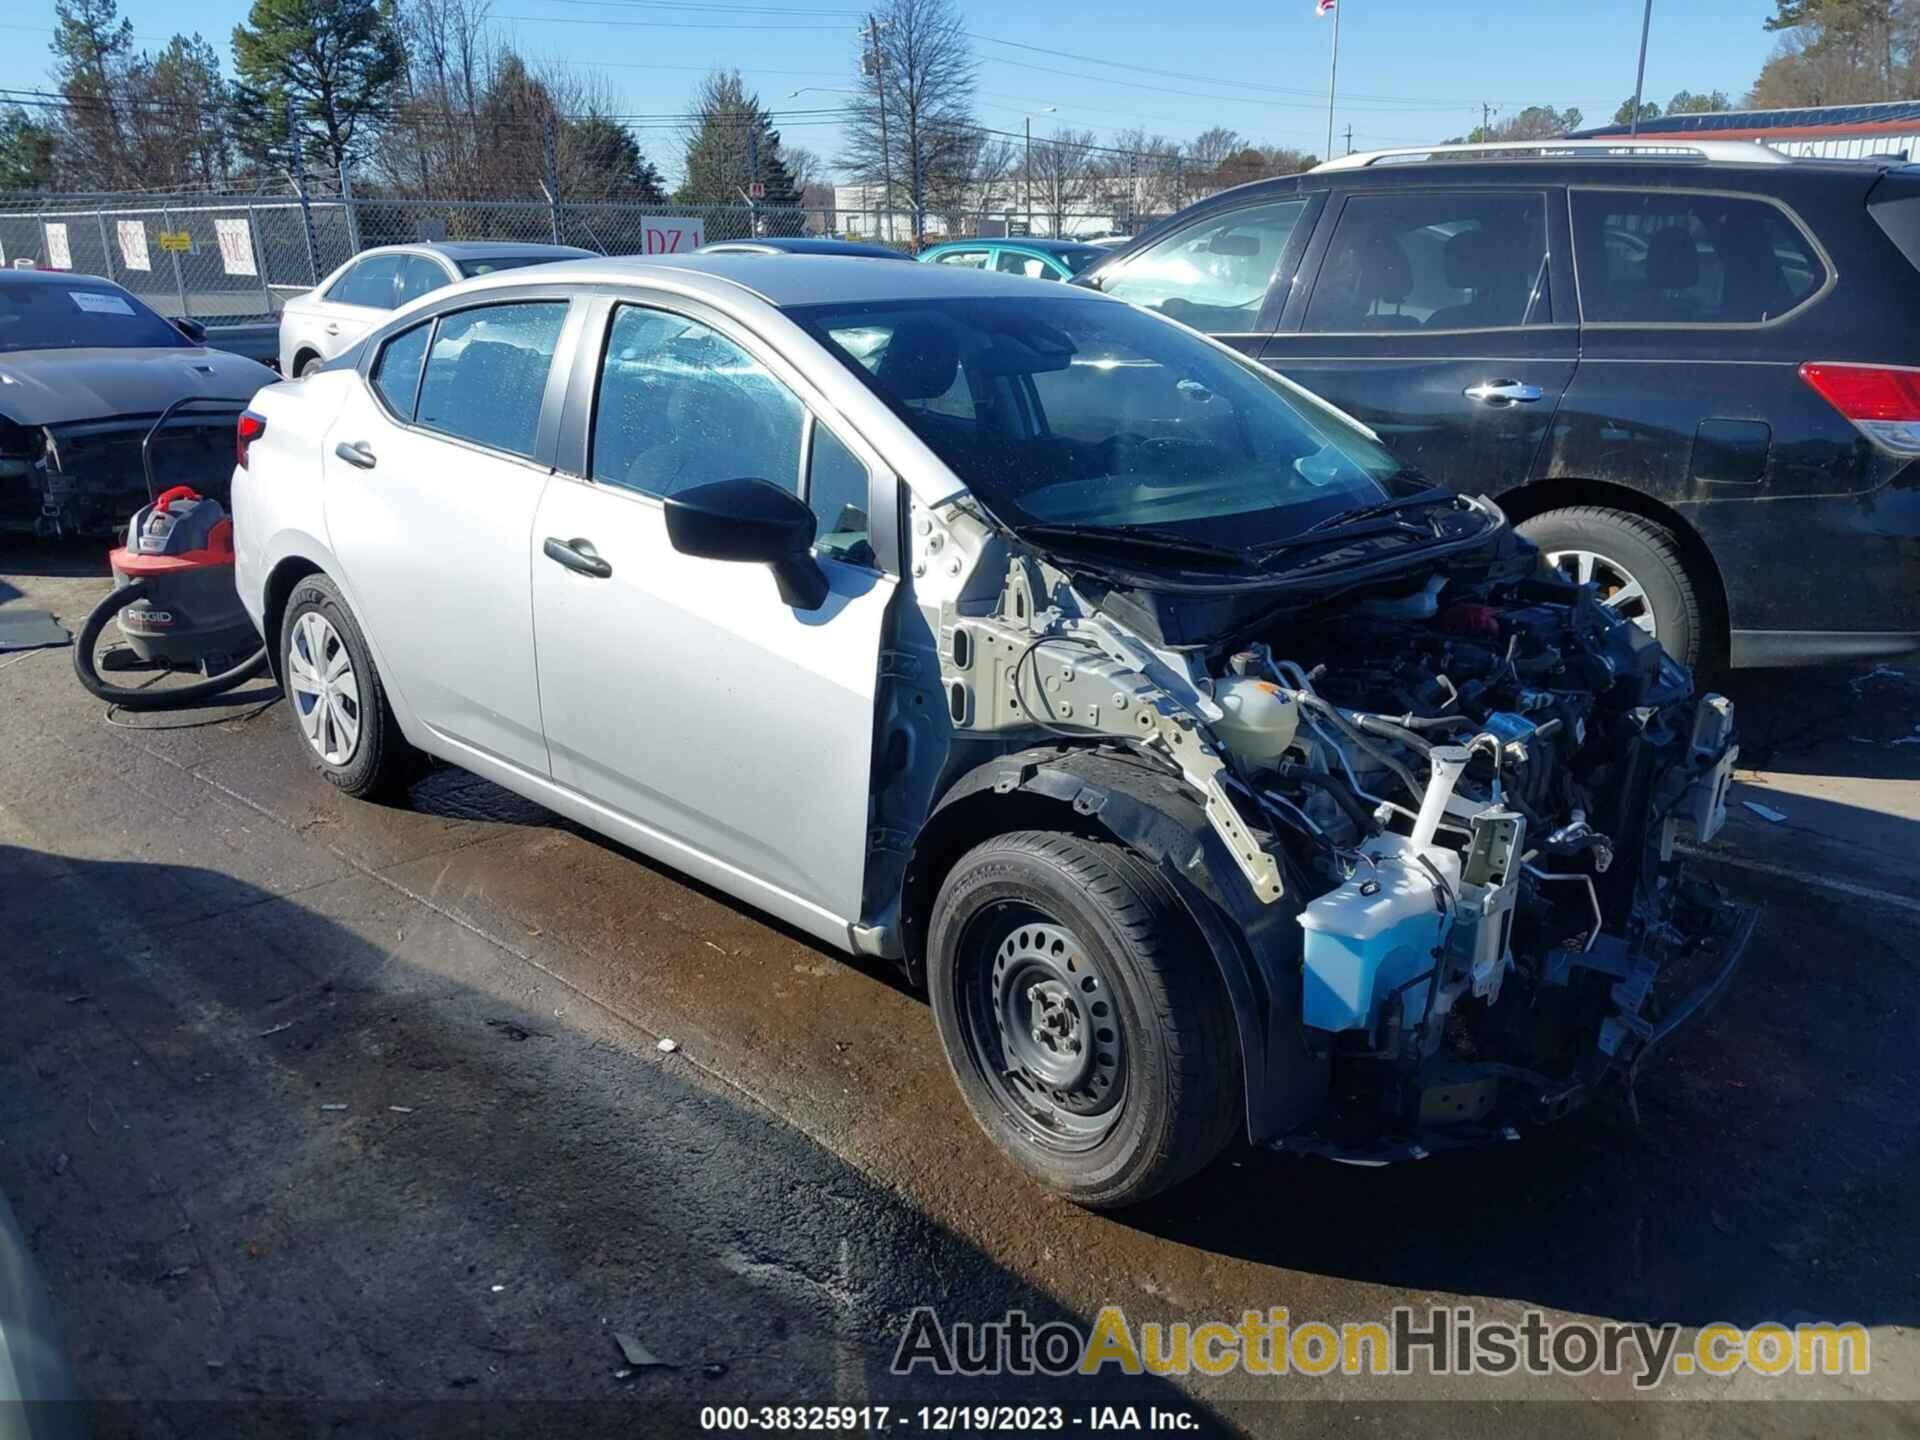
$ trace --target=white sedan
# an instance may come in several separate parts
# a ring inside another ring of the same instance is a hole
[[[566,245],[481,242],[435,242],[378,247],[362,251],[323,279],[317,286],[286,301],[281,314],[278,356],[281,375],[299,379],[349,347],[401,306],[459,281],[504,270],[591,256],[591,251]]]
[[[1725,984],[1751,921],[1660,861],[1678,826],[1712,837],[1732,762],[1731,709],[1578,586],[1547,574],[1493,505],[1423,484],[1362,428],[1234,351],[1156,314],[1091,291],[982,271],[845,258],[720,255],[574,262],[465,282],[401,312],[312,379],[268,387],[240,420],[234,506],[237,587],[286,687],[293,744],[328,781],[351,795],[402,794],[422,751],[476,772],[843,949],[895,960],[928,989],[941,1042],[971,1112],[1002,1150],[1041,1182],[1089,1206],[1137,1202],[1203,1167],[1233,1136],[1374,1162],[1504,1136],[1624,1075]],[[1670,957],[1711,975],[1709,991],[1646,1011],[1655,974]]]

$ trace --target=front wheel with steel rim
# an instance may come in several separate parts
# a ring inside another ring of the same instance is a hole
[[[972,1113],[996,1144],[1041,1183],[1087,1206],[1116,1207],[1143,1200],[1200,1169],[1224,1147],[1242,1110],[1238,1040],[1231,1004],[1212,957],[1167,880],[1154,866],[1117,844],[1061,833],[1030,831],[996,836],[962,855],[942,885],[928,926],[928,978],[933,1008],[950,1065]]]
[[[328,781],[350,795],[367,799],[399,792],[413,773],[418,759],[402,736],[360,627],[334,582],[318,573],[298,581],[285,609],[280,632],[279,674],[294,721],[312,763]]]
[[[1546,511],[1519,524],[1517,532],[1540,547],[1549,565],[1566,579],[1594,587],[1597,600],[1619,618],[1653,636],[1670,655],[1695,668],[1710,658],[1705,652],[1711,638],[1703,621],[1702,593],[1674,531],[1646,517],[1609,507],[1579,506]]]

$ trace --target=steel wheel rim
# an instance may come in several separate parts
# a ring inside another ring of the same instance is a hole
[[[1546,552],[1547,562],[1565,578],[1583,585],[1594,584],[1602,605],[1619,618],[1636,626],[1657,639],[1658,633],[1650,599],[1645,588],[1625,565],[1598,552],[1581,549],[1562,549]]]
[[[1053,1150],[1076,1152],[1094,1147],[1115,1128],[1125,1105],[1128,1069],[1126,1047],[1113,985],[1105,969],[1072,930],[1030,906],[1001,905],[977,921],[964,941],[967,960],[958,979],[963,988],[961,1009],[974,1059],[1003,1111],[1036,1143]]]
[[[337,629],[318,611],[309,611],[296,619],[289,642],[286,667],[287,689],[301,732],[316,755],[326,764],[338,767],[349,763],[358,749],[362,716],[358,679],[348,650]]]

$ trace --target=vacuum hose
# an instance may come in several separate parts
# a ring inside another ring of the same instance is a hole
[[[262,673],[267,667],[267,651],[264,645],[236,665],[216,675],[188,685],[164,688],[126,688],[103,682],[96,667],[95,648],[106,623],[122,609],[148,597],[147,581],[136,580],[111,592],[92,610],[75,639],[74,664],[78,680],[89,692],[104,701],[130,711],[152,711],[192,707],[232,689]]]

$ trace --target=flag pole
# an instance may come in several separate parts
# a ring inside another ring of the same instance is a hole
[[[1323,160],[1331,160],[1333,156],[1335,117],[1335,91],[1337,76],[1341,8],[1337,2],[1332,6],[1333,26],[1329,80],[1329,89],[1326,148],[1323,154]]]

